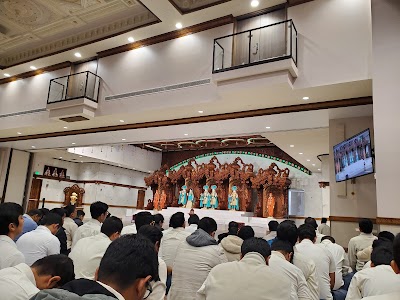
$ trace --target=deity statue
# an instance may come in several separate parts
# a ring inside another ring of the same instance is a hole
[[[212,191],[210,197],[210,206],[213,210],[214,209],[218,208],[218,196],[216,192],[217,187],[216,185],[212,185],[211,187]]]
[[[153,203],[153,207],[155,210],[159,210],[160,195],[158,189],[155,193]]]
[[[49,167],[48,166],[44,174],[46,176],[51,176],[51,171]]]
[[[65,174],[63,169],[60,173],[59,178],[65,178]]]
[[[76,201],[77,201],[78,195],[74,192],[73,192],[70,197],[70,203],[71,205],[75,205]]]
[[[272,193],[269,193],[269,195],[267,201],[267,207],[268,217],[273,217],[275,204],[275,199]]]
[[[187,202],[185,207],[188,208],[192,209],[193,205],[194,207],[195,199],[194,194],[192,189],[190,189],[188,195],[188,197]]]
[[[163,189],[161,194],[160,201],[160,205],[158,209],[159,210],[160,210],[164,209],[166,204],[167,196],[164,190]]]
[[[187,191],[187,187],[185,184],[183,187],[182,185],[182,189],[179,193],[179,197],[178,204],[180,204],[184,206],[185,207],[187,203],[187,194],[186,189]]]
[[[58,172],[57,168],[55,168],[52,174],[52,177],[58,177]]]
[[[204,192],[201,194],[200,199],[200,207],[203,208],[209,208],[210,206],[210,202],[211,198],[209,193],[208,191],[209,187],[210,186],[206,185],[204,187],[203,185]]]
[[[228,209],[231,210],[238,211],[239,209],[239,198],[237,192],[237,188],[236,186],[232,186],[232,192],[228,197]]]

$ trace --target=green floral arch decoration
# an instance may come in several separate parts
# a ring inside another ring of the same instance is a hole
[[[288,166],[296,169],[303,172],[308,175],[312,175],[312,172],[306,168],[278,157],[273,156],[260,153],[256,153],[247,151],[235,151],[231,150],[233,151],[224,151],[214,152],[198,155],[180,162],[169,168],[171,169],[168,170],[176,170],[185,165],[192,159],[197,159],[207,157],[212,157],[218,155],[224,154],[245,155],[250,155],[252,156],[266,158],[272,160],[288,165]]]

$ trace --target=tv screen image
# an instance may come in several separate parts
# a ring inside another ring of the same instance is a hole
[[[368,129],[338,144],[333,147],[335,168],[336,180],[338,182],[370,174],[374,172],[372,154],[370,132]]]

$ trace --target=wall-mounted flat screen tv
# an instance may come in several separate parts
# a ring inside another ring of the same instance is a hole
[[[344,181],[350,179],[370,174],[374,172],[371,142],[370,131],[371,130],[367,129],[360,133],[338,144],[333,147],[336,182]]]

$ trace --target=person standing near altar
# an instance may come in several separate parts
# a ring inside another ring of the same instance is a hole
[[[194,194],[192,189],[190,189],[188,195],[187,203],[186,204],[185,208],[193,209],[191,208],[194,207],[195,199]]]
[[[237,191],[237,187],[236,186],[232,186],[232,192],[228,197],[228,209],[231,210],[235,210],[235,211],[239,210],[239,199],[238,195],[236,191]]]
[[[212,191],[210,197],[210,208],[213,209],[217,209],[219,204],[218,203],[218,196],[216,192],[216,191],[217,186],[216,185],[212,185],[211,187]]]
[[[185,207],[187,203],[188,197],[187,197],[188,195],[186,191],[187,191],[187,186],[185,185],[181,187],[183,188],[182,189],[179,194],[179,199],[178,204],[183,205],[181,206]]]

